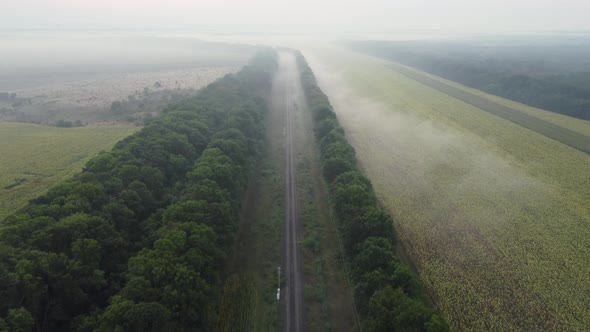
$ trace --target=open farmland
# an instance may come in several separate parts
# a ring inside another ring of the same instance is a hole
[[[18,37],[10,34],[0,34],[0,41],[6,48],[0,72],[0,121],[11,121],[56,124],[61,120],[83,125],[88,123],[109,122],[129,122],[142,119],[145,114],[155,115],[169,102],[191,94],[219,78],[239,70],[256,48],[246,45],[205,42],[191,38],[124,36],[99,34],[83,37],[69,33],[49,33],[45,35],[26,34]],[[127,104],[122,107],[114,107],[113,102]]]
[[[0,122],[0,219],[4,218],[9,213],[25,205],[27,201],[44,193],[48,188],[82,169],[83,165],[92,157],[103,150],[108,150],[118,141],[136,131],[137,127],[127,126],[93,126],[81,128],[72,128],[66,129],[29,124]]]
[[[0,120],[52,123],[59,120],[78,121],[86,123],[109,121],[116,121],[116,114],[112,112],[111,106],[114,101],[140,101],[151,93],[169,90],[180,95],[199,89],[227,74],[236,71],[239,67],[228,66],[212,67],[203,66],[190,68],[132,73],[118,73],[99,78],[81,78],[77,81],[45,85],[19,90],[12,90],[19,98],[28,101],[14,108],[10,103],[0,104],[0,110],[4,107],[6,111],[0,113]],[[146,103],[145,109],[154,101],[150,99]]]
[[[528,114],[492,101],[482,96],[477,95],[463,89],[447,84],[443,82],[427,76],[400,64],[392,63],[392,68],[402,74],[427,86],[472,105],[478,108],[534,131],[584,152],[590,154],[590,137],[569,129],[541,119],[532,114]]]
[[[570,130],[586,136],[590,136],[590,121],[580,121],[579,119],[569,116],[536,108],[525,104],[489,94],[473,88],[467,87],[452,81],[424,72],[406,66],[405,68],[423,76],[443,83],[449,86],[461,89],[461,90],[476,96],[481,97],[498,104],[532,116],[558,126],[566,128]],[[388,66],[392,63],[385,62]]]
[[[590,306],[587,300],[590,293],[590,251],[586,242],[590,235],[590,156],[582,152],[421,84],[389,68],[387,62],[338,49],[312,49],[305,54],[323,89],[329,96],[366,173],[371,179],[382,204],[391,211],[405,253],[419,273],[433,300],[456,330],[585,330],[590,320]],[[582,133],[588,133],[590,122],[563,117],[520,105],[527,114],[558,124],[575,123],[567,128]],[[517,104],[482,94],[498,103]]]
[[[550,111],[571,116],[579,119],[590,120],[590,90],[588,90],[590,64],[587,60],[590,54],[590,45],[587,39],[568,36],[553,37],[549,36],[520,36],[512,38],[470,38],[442,41],[378,41],[354,42],[348,45],[354,49],[431,73],[479,90]]]

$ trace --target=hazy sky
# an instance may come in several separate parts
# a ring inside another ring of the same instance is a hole
[[[206,27],[238,31],[266,30],[270,32],[303,31],[360,31],[411,30],[439,30],[445,32],[560,31],[583,30],[590,31],[590,0],[387,0],[186,0],[1,0],[0,29],[57,28],[73,29],[80,28],[131,29],[196,29]]]

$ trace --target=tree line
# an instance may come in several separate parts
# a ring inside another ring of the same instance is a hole
[[[220,298],[221,282],[220,273],[232,245],[237,225],[240,197],[262,141],[262,119],[266,110],[266,97],[270,92],[272,75],[276,68],[276,53],[272,50],[264,50],[257,54],[240,72],[228,75],[204,88],[197,96],[169,105],[160,116],[153,119],[141,130],[118,143],[110,152],[102,153],[88,162],[83,171],[53,188],[4,221],[0,226],[0,313],[0,331],[61,330],[100,331],[165,331],[212,330]]]
[[[435,43],[366,41],[352,43],[351,46],[355,49],[422,70],[482,91],[529,105],[554,112],[590,121],[590,74],[588,66],[579,61],[588,57],[588,49],[582,47],[567,47],[563,51],[561,46],[548,45],[541,48],[533,47],[529,50],[512,46],[499,47],[498,53],[491,53],[488,48],[475,45],[458,46],[451,43]],[[568,52],[579,52],[572,55]],[[539,57],[539,53],[546,55]]]
[[[315,139],[319,147],[324,179],[328,185],[328,191],[331,207],[341,235],[346,258],[354,291],[354,299],[362,321],[364,331],[448,331],[448,324],[432,308],[421,287],[419,280],[396,255],[395,246],[396,237],[391,216],[384,210],[377,206],[377,200],[370,180],[361,173],[358,167],[354,148],[349,144],[327,97],[318,86],[314,75],[302,54],[298,52],[297,59],[302,83],[309,107],[313,115]]]

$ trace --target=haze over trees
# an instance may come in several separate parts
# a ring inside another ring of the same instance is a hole
[[[355,42],[350,45],[355,49],[411,66],[476,89],[546,110],[590,121],[590,64],[587,60],[590,56],[590,43],[584,38],[562,36],[552,38],[548,37],[542,38],[537,37],[474,41],[469,40],[448,42],[436,41],[431,42],[423,41],[396,42],[378,41]]]

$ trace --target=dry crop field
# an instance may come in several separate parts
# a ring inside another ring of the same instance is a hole
[[[340,49],[322,48],[304,52],[323,89],[330,97],[348,138],[355,148],[363,168],[372,181],[382,204],[392,212],[403,250],[416,269],[434,301],[455,330],[584,330],[590,320],[590,247],[590,156],[551,139],[430,88],[395,71],[384,61]],[[569,128],[584,134],[590,133],[590,123],[537,109],[477,92],[484,97],[519,109],[528,114]]]

